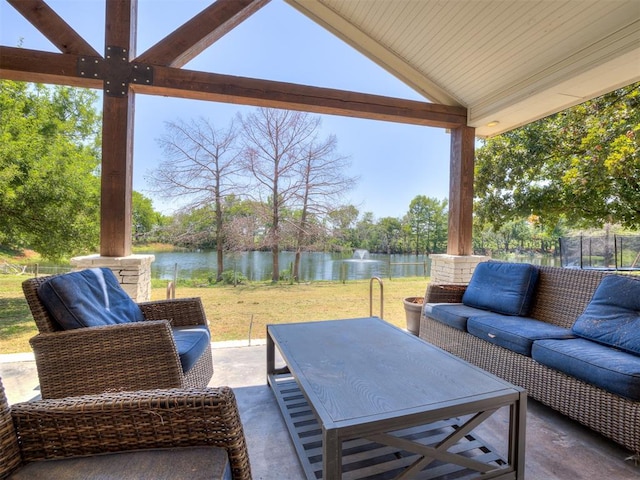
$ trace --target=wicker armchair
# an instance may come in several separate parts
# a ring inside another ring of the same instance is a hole
[[[191,298],[139,303],[146,321],[132,323],[66,330],[62,330],[49,314],[37,295],[38,286],[49,277],[39,277],[26,280],[22,285],[23,291],[40,334],[29,340],[34,352],[38,373],[42,398],[46,399],[100,393],[108,391],[127,391],[166,388],[206,387],[213,374],[213,362],[210,345],[191,369],[184,374],[170,327],[184,327],[208,324],[200,298]]]
[[[27,478],[103,478],[99,469],[107,469],[111,478],[198,479],[221,478],[222,473],[230,468],[233,480],[248,480],[252,478],[246,442],[233,391],[229,387],[193,389],[152,390],[140,392],[122,392],[19,403],[9,407],[0,379],[0,479]],[[188,471],[181,472],[179,466],[188,461]]]

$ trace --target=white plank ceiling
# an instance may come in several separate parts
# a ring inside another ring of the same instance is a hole
[[[383,67],[433,102],[468,107],[468,125],[475,127],[477,136],[491,136],[530,122],[625,85],[640,81],[640,0],[287,0],[290,4]]]

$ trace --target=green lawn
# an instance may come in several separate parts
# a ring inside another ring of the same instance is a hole
[[[201,297],[203,302],[212,333],[213,341],[248,339],[251,326],[251,339],[265,338],[265,324],[369,316],[369,280],[345,282],[316,282],[297,285],[258,283],[235,287],[229,286],[201,287],[177,287],[176,298]],[[27,277],[18,275],[0,275],[0,354],[32,351],[27,340],[37,333],[21,289],[21,282]],[[424,277],[385,279],[383,284],[384,300],[383,318],[396,326],[405,327],[405,316],[402,298],[413,296],[423,296],[428,282]],[[373,287],[373,315],[380,316],[380,289],[375,282]],[[155,280],[152,295],[153,300],[166,298],[166,284],[159,286]]]

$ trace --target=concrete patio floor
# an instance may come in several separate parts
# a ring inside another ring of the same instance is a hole
[[[274,398],[266,383],[266,349],[263,342],[254,341],[252,346],[239,346],[233,343],[213,344],[214,367],[215,373],[210,386],[223,385],[231,386],[235,391],[247,439],[254,480],[291,480],[304,479],[303,471],[298,462],[294,448]],[[526,479],[531,480],[633,480],[640,480],[640,467],[625,459],[631,455],[629,451],[533,400],[529,400],[528,407],[526,440]],[[10,403],[38,398],[37,378],[33,356],[29,354],[0,356],[0,374]],[[498,412],[481,435],[492,444],[495,436],[492,425],[497,429],[506,422],[507,412]]]

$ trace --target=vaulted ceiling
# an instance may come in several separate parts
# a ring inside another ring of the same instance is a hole
[[[451,130],[448,254],[469,255],[472,251],[474,136],[489,136],[501,133],[625,85],[640,81],[640,0],[285,0],[424,95],[431,103],[181,69],[185,64],[263,6],[270,0],[218,0],[141,55],[135,55],[137,0],[105,0],[105,52],[97,52],[42,0],[7,0],[59,49],[60,53],[30,50],[0,45],[0,78],[104,89],[103,104],[101,215],[101,255],[126,257],[131,251],[131,216],[134,100],[136,94],[160,95],[309,111],[446,128]]]
[[[388,0],[286,0],[293,6],[405,82],[432,102],[467,107],[468,125],[475,127],[477,136],[491,136],[530,122],[626,85],[640,81],[640,0],[430,0],[410,1]]]

